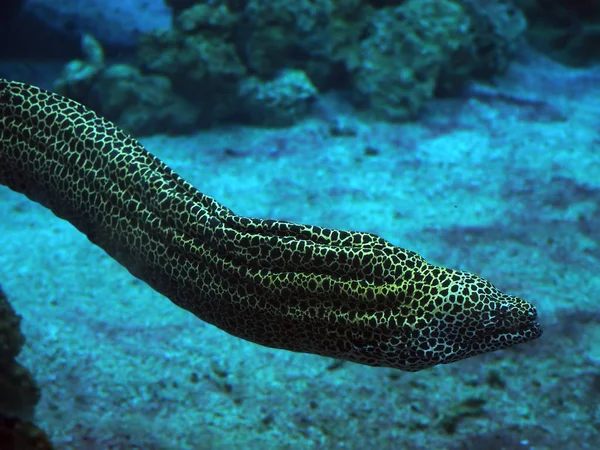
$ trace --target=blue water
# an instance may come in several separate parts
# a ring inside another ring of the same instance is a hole
[[[539,341],[415,373],[336,362],[330,359],[264,348],[228,335],[180,309],[136,279],[71,226],[42,207],[5,188],[0,188],[0,283],[20,316],[27,343],[18,360],[31,370],[43,393],[34,418],[58,449],[578,449],[600,449],[600,134],[600,67],[572,70],[524,48],[494,86],[474,83],[460,97],[430,101],[417,120],[402,124],[371,120],[336,93],[324,95],[317,110],[291,127],[269,129],[237,125],[218,125],[183,136],[139,136],[141,142],[192,184],[242,215],[275,218],[330,227],[373,232],[440,265],[477,272],[505,291],[527,299],[537,306],[545,332]],[[38,61],[3,61],[3,75],[50,86],[56,71]],[[338,137],[330,131],[341,124],[353,132]]]

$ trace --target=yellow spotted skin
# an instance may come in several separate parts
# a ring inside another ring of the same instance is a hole
[[[372,234],[336,230],[281,221],[253,219],[240,216],[194,188],[117,127],[76,102],[30,85],[0,79],[0,183],[51,209],[59,217],[67,220],[136,276],[186,310],[229,333],[266,346],[333,357],[364,364],[413,371],[526,342],[542,335],[535,308],[525,300],[504,294],[479,276],[431,265],[415,252],[400,248]]]

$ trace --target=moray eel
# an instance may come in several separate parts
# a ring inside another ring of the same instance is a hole
[[[57,217],[64,218],[137,277],[179,306],[230,334],[269,347],[316,354],[364,364],[414,371],[505,348],[534,339],[542,334],[535,307],[523,299],[505,294],[477,275],[431,265],[415,252],[400,248],[375,235],[279,221],[243,217],[198,191],[116,126],[76,102],[33,86],[0,79],[0,183],[51,209]]]

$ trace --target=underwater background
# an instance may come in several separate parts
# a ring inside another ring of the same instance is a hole
[[[138,280],[65,221],[21,195],[0,186],[0,394],[0,444],[8,448],[123,449],[600,449],[600,2],[593,0],[163,0],[5,0],[0,7],[0,77],[35,84],[80,101],[137,137],[143,145],[201,191],[242,215],[371,232],[420,254],[434,264],[479,273],[503,291],[527,299],[536,305],[545,331],[541,339],[508,349],[413,373],[266,348],[231,336],[182,310]]]

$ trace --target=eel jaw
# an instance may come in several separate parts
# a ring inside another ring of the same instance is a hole
[[[510,297],[510,303],[505,304],[500,308],[491,313],[487,312],[487,320],[484,321],[483,329],[478,332],[467,344],[472,347],[473,354],[478,353],[482,353],[504,349],[539,338],[543,333],[543,329],[538,320],[537,310],[532,305],[517,297],[507,296]]]
[[[492,333],[488,336],[498,343],[506,342],[508,345],[501,347],[506,348],[516,344],[525,342],[539,338],[543,333],[543,329],[538,320],[537,310],[533,309],[526,315],[526,318],[511,326],[505,327],[500,326],[494,329]]]
[[[447,364],[482,354],[505,349],[539,338],[543,334],[543,329],[539,322],[536,309],[529,303],[517,297],[507,296],[491,304],[491,309],[471,313],[470,330],[458,328],[447,334],[445,338],[445,349],[451,349],[451,351],[443,352],[417,352],[420,362],[418,370],[438,364]],[[432,328],[428,328],[430,333]]]

